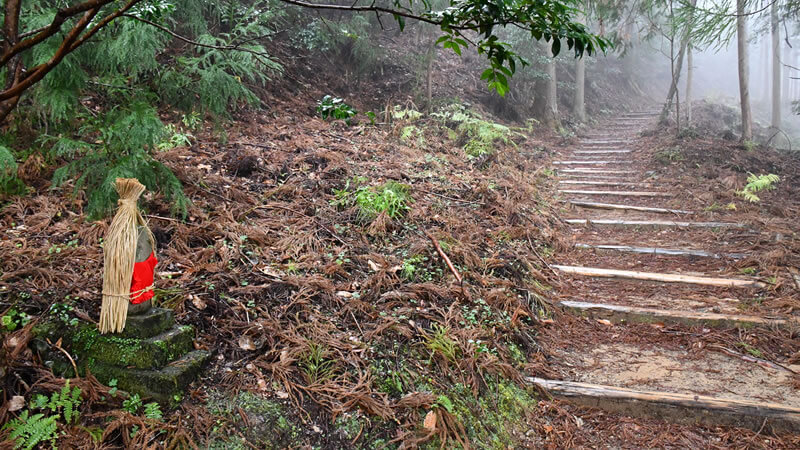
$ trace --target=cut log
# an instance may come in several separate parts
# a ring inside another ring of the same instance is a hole
[[[648,247],[640,247],[621,245],[594,245],[590,244],[576,243],[574,247],[586,249],[612,250],[616,251],[667,256],[691,256],[719,258],[723,256],[739,259],[746,255],[739,253],[730,253],[721,255],[700,250],[686,249],[672,249]]]
[[[698,326],[727,329],[734,328],[752,328],[758,326],[771,328],[794,329],[800,327],[800,320],[771,319],[754,316],[739,315],[673,310],[665,310],[609,304],[603,304],[569,301],[563,301],[559,303],[562,308],[573,313],[595,319],[605,319],[617,324],[628,323],[654,323],[675,324],[693,327]]]
[[[636,197],[671,197],[672,193],[645,191],[602,191],[580,190],[560,190],[557,192],[568,194],[593,195],[617,196]]]
[[[609,160],[576,160],[574,161],[554,161],[553,164],[556,165],[598,165],[621,164],[630,164],[630,161],[618,160],[613,161]]]
[[[588,208],[607,209],[627,210],[636,211],[675,214],[695,214],[691,211],[667,209],[663,208],[628,205],[612,204],[591,202],[571,200],[566,200],[570,203],[576,206]]]
[[[565,174],[559,176],[573,179],[581,178],[580,179],[605,180],[603,181],[624,181],[629,180],[632,178],[625,176],[597,175],[588,174]]]
[[[765,432],[800,432],[800,408],[780,404],[745,400],[730,400],[692,394],[637,390],[610,386],[527,377],[527,381],[548,392],[553,396],[579,405],[597,408],[632,417],[649,417],[681,424],[738,427]]]
[[[632,220],[601,219],[566,219],[565,222],[569,224],[586,225],[606,225],[629,226],[650,226],[673,227],[715,228],[745,228],[746,224],[740,223],[714,222],[691,222],[669,221]]]
[[[572,266],[552,265],[552,267],[564,273],[593,277],[631,279],[651,281],[671,283],[680,283],[706,285],[710,286],[740,288],[765,288],[765,284],[757,281],[727,278],[704,277],[675,274],[643,272],[613,269]]]
[[[609,181],[591,181],[569,180],[561,180],[558,184],[577,185],[582,185],[605,186],[619,186],[642,187],[652,187],[652,184],[646,183],[629,182]]]
[[[580,155],[606,154],[618,154],[631,153],[633,150],[619,150],[615,149],[613,150],[575,150],[574,153]]]
[[[628,170],[614,170],[598,168],[580,168],[576,169],[556,169],[560,173],[574,173],[597,174],[636,174],[636,171]]]

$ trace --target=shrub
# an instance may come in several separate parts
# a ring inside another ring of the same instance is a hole
[[[24,184],[17,176],[17,164],[14,155],[10,149],[0,144],[0,197],[10,195],[18,195],[24,193],[26,189]]]
[[[775,188],[775,184],[780,181],[780,177],[774,174],[760,175],[755,175],[750,173],[747,179],[747,183],[741,191],[737,191],[737,194],[749,202],[755,203],[760,202],[760,198],[754,193],[764,190],[771,190]]]
[[[357,111],[351,106],[343,102],[343,99],[329,95],[325,95],[320,101],[318,101],[316,110],[324,120],[332,119],[337,120],[343,120],[350,126],[350,119],[356,115]]]
[[[53,176],[53,187],[59,187],[70,180],[74,180],[74,194],[85,188],[88,199],[87,212],[90,219],[99,219],[111,211],[116,204],[117,196],[112,183],[119,177],[130,177],[139,179],[149,190],[161,192],[175,214],[186,215],[188,200],[183,193],[181,183],[168,167],[153,158],[152,153],[166,136],[166,129],[158,117],[155,109],[142,101],[135,101],[126,107],[117,108],[98,118],[88,117],[79,131],[80,136],[91,136],[96,138],[88,141],[63,137],[51,138],[54,142],[51,151],[53,155],[70,161],[64,166],[56,170]]]

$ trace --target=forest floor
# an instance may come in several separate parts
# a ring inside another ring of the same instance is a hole
[[[761,148],[749,151],[720,139],[689,137],[675,140],[667,131],[612,130],[617,122],[610,117],[581,134],[607,133],[631,139],[626,181],[640,183],[629,190],[657,190],[673,197],[635,200],[637,205],[696,210],[690,220],[746,223],[746,229],[575,226],[564,219],[622,217],[606,211],[585,212],[563,201],[577,196],[558,192],[570,177],[557,178],[551,162],[582,148],[582,138],[554,136],[490,122],[483,113],[454,105],[422,117],[402,106],[377,119],[382,124],[327,122],[315,116],[311,101],[273,102],[270,110],[243,113],[223,135],[199,129],[195,144],[157,154],[179,177],[192,204],[185,220],[169,217],[170,204],[150,193],[141,203],[160,246],[156,288],[158,304],[176,311],[178,322],[196,327],[195,347],[213,353],[201,378],[158,420],[124,409],[123,397],[89,376],[69,381],[84,392],[80,421],[59,424],[61,447],[341,448],[430,447],[626,447],[789,447],[798,445],[797,436],[741,428],[667,424],[657,419],[631,418],[552,399],[526,379],[532,377],[726,395],[731,393],[798,406],[794,376],[714,350],[722,347],[794,368],[800,353],[793,329],[717,329],[659,324],[623,325],[563,313],[557,302],[567,300],[782,318],[793,318],[800,299],[792,267],[798,267],[798,162]],[[24,328],[3,333],[3,423],[18,415],[8,400],[58,390],[64,383],[28,345],[32,326],[57,304],[68,306],[79,321],[97,321],[102,273],[102,239],[109,222],[87,222],[81,213],[85,198],[71,196],[71,186],[50,190],[50,175],[32,158],[19,172],[35,192],[12,200],[0,210],[0,296],[5,316],[13,310],[33,318]],[[746,290],[572,277],[553,267],[559,264],[759,280],[766,289]],[[640,255],[575,248],[576,243],[688,248],[722,254],[719,258]],[[734,193],[744,185],[748,172],[780,175],[776,190],[759,192],[761,203],[747,203]],[[706,374],[707,383],[692,387],[689,371]],[[617,196],[591,196],[591,202],[622,203]],[[657,215],[632,213],[623,218],[648,221]]]

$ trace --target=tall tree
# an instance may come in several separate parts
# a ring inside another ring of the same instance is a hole
[[[778,2],[774,1],[771,6],[771,25],[772,69],[771,116],[771,126],[775,132],[781,129],[781,64],[780,60],[781,56],[781,48],[780,33],[778,15]]]
[[[557,85],[555,55],[552,55],[550,47],[547,43],[542,43],[542,51],[546,54],[554,56],[547,59],[545,66],[545,71],[547,78],[541,85],[542,87],[540,95],[543,95],[543,110],[541,116],[545,125],[549,128],[556,129],[559,124],[557,94]]]
[[[586,120],[585,107],[585,61],[583,57],[580,57],[575,59],[575,84],[573,104],[573,115],[577,121],[582,123]],[[583,13],[578,16],[578,21],[585,22],[586,13]]]
[[[692,29],[692,15],[691,13],[681,35],[680,46],[676,59],[674,53],[674,44],[675,34],[671,34],[670,41],[672,64],[672,73],[671,82],[661,114],[661,121],[665,120],[670,112],[675,98],[678,92],[678,86],[680,75],[682,71],[683,61],[690,38]],[[671,2],[669,8],[670,22],[675,23],[676,17],[672,11]],[[690,7],[693,12],[697,0],[691,0]],[[680,121],[679,116],[676,120]]]
[[[749,84],[749,57],[747,37],[747,20],[745,4],[747,0],[737,0],[737,15],[736,19],[737,33],[738,67],[739,90],[740,94],[741,124],[741,137],[742,141],[752,141],[752,116],[750,103]]]
[[[691,44],[687,48],[687,66],[686,89],[685,93],[686,111],[686,126],[691,128],[692,120],[692,94],[693,72],[693,50]]]

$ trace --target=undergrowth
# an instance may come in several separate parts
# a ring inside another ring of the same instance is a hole
[[[774,174],[767,174],[757,175],[750,173],[747,179],[747,183],[742,190],[736,192],[739,196],[752,203],[756,203],[760,202],[760,198],[755,194],[757,192],[774,189],[776,184],[780,181],[780,177]]]
[[[451,105],[431,114],[432,117],[439,120],[449,128],[455,128],[459,142],[464,142],[463,148],[468,157],[478,157],[493,153],[497,144],[513,144],[512,137],[522,135],[513,131],[509,127],[482,119],[476,114],[459,105]]]
[[[9,431],[8,439],[15,443],[15,448],[22,448],[29,450],[48,442],[54,449],[58,427],[58,421],[62,419],[67,426],[76,422],[80,416],[79,409],[82,401],[80,389],[76,387],[71,389],[68,380],[64,387],[59,391],[52,393],[50,397],[40,394],[34,397],[28,409],[22,412],[19,417],[8,422],[2,429]],[[32,410],[50,411],[53,415],[47,415],[43,412],[31,415]]]

